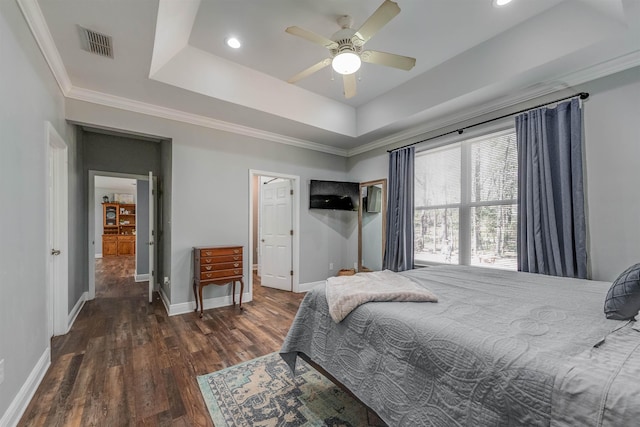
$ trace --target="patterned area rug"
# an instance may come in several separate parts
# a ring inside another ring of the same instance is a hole
[[[363,406],[302,360],[298,359],[295,378],[278,353],[273,353],[212,373],[200,376],[197,379],[203,396],[216,427],[249,426],[253,427],[282,426],[323,426],[346,427],[367,426],[367,411]]]

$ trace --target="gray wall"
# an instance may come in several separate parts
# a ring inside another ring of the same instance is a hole
[[[82,163],[84,179],[87,183],[90,170],[141,175],[147,175],[150,170],[155,176],[162,180],[162,143],[158,141],[153,141],[143,137],[132,137],[116,134],[99,133],[91,131],[82,130],[82,137],[83,163]],[[78,259],[78,262],[88,263],[87,255],[85,250],[82,260]],[[88,194],[88,188],[84,188],[85,194]],[[85,239],[85,248],[87,242]]]
[[[68,285],[68,308],[70,313],[87,288],[88,266],[87,262],[80,263],[76,260],[87,260],[88,218],[86,210],[88,196],[86,192],[87,182],[84,176],[82,168],[82,136],[75,126],[68,125],[69,131],[67,141],[69,145],[68,153],[69,169],[69,192],[68,196],[69,208],[69,235],[68,248],[69,254],[68,258],[69,262],[68,273],[69,280]]]
[[[45,167],[46,163],[45,142],[45,121],[50,121],[64,140],[73,144],[73,136],[64,120],[64,99],[25,22],[15,1],[0,1],[0,121],[0,199],[4,205],[0,212],[0,323],[0,360],[4,360],[4,381],[0,387],[0,420],[49,346],[46,313],[46,267],[48,260],[45,217],[46,208]]]
[[[585,102],[584,117],[588,216],[590,239],[589,253],[593,279],[614,280],[625,268],[640,261],[640,129],[638,122],[640,115],[640,66],[608,78],[597,80],[584,86],[593,96]]]
[[[171,304],[177,304],[192,301],[191,280],[191,247],[198,245],[223,244],[242,244],[248,252],[249,196],[249,169],[253,169],[301,176],[300,209],[300,234],[314,238],[300,238],[300,283],[322,280],[335,273],[328,270],[328,262],[334,262],[334,270],[343,265],[348,234],[357,228],[357,217],[352,213],[310,212],[308,208],[308,187],[310,179],[329,179],[342,180],[346,178],[346,158],[178,122],[68,99],[66,105],[68,118],[77,122],[134,132],[157,135],[172,140],[172,184],[162,190],[166,193],[170,187],[172,208],[169,218],[162,219],[171,223]],[[221,287],[209,287],[204,289],[207,298],[225,295],[228,289]],[[358,258],[353,254],[350,266]],[[250,273],[245,261],[245,275]]]
[[[582,91],[590,92],[590,97],[584,104],[585,168],[588,214],[588,230],[590,237],[589,255],[593,280],[612,281],[627,267],[640,261],[640,168],[637,163],[640,158],[640,127],[636,124],[640,113],[640,66],[626,71],[586,83],[571,90],[554,94],[470,121],[459,124],[415,138],[417,140],[462,127],[469,124],[505,114]],[[362,181],[381,178],[387,175],[388,150],[389,146],[348,158],[349,179]],[[357,251],[357,233],[348,242],[350,249]],[[400,146],[412,141],[404,141],[393,146]]]
[[[83,137],[83,154],[84,168],[88,177],[88,170],[104,171],[143,175],[147,175],[150,170],[154,175],[159,176],[161,171],[160,143],[136,138],[85,131]]]
[[[158,280],[166,296],[171,300],[171,290],[170,286],[165,286],[163,278],[166,277],[171,278],[171,237],[172,187],[172,142],[164,140],[161,143],[161,173],[162,179],[158,181],[158,186],[156,189],[157,206],[159,206],[159,211],[157,217],[156,231],[157,235],[156,241],[157,253],[156,267]]]
[[[149,181],[137,180],[136,213],[136,275],[149,274],[149,193]]]

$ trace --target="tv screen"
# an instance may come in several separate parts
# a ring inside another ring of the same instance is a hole
[[[310,185],[310,203],[309,207],[312,209],[323,209],[340,210],[357,211],[359,202],[359,183],[334,181],[311,180]]]

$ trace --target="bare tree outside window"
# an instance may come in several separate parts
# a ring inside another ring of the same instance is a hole
[[[415,177],[415,239],[414,250],[416,263],[450,263],[512,269],[516,269],[517,179],[517,157],[515,132],[512,130],[457,143],[443,148],[422,151],[416,154]]]

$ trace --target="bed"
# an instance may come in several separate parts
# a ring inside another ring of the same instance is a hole
[[[622,426],[638,425],[640,418],[640,331],[635,322],[605,319],[602,305],[611,283],[552,277],[533,274],[463,266],[443,266],[418,269],[400,273],[435,293],[438,303],[408,302],[369,302],[358,307],[339,323],[334,322],[329,315],[324,286],[320,286],[307,293],[294,320],[281,350],[281,355],[293,370],[298,355],[309,359],[350,391],[390,426],[597,426],[601,425]]]

